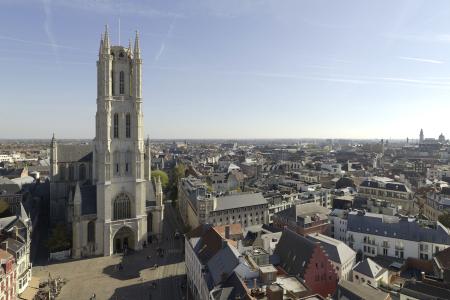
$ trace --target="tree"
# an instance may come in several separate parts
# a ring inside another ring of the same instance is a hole
[[[51,253],[52,252],[56,252],[66,250],[70,248],[71,246],[71,242],[69,238],[68,233],[65,226],[62,224],[58,224],[54,228],[50,237],[47,242],[47,245]]]
[[[178,182],[181,178],[185,177],[186,170],[186,166],[185,165],[180,163],[179,165],[178,163],[174,170],[174,183],[177,184],[178,184]]]
[[[169,178],[167,173],[161,170],[156,170],[151,172],[151,178],[159,177],[161,181],[162,188],[164,189],[168,186],[169,182]]]
[[[444,213],[444,214],[439,216],[438,219],[438,221],[448,228],[450,228],[450,213]]]

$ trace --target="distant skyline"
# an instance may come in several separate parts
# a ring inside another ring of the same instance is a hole
[[[140,31],[143,61],[143,83],[145,134],[154,139],[260,139],[283,138],[417,139],[422,127],[426,138],[450,134],[450,2],[442,0],[428,1],[407,0],[391,1],[254,0],[181,0],[177,1],[73,0],[0,0],[0,81],[1,93],[0,138],[51,138],[53,131],[57,138],[93,138],[95,133],[96,87],[96,64],[100,35],[105,25],[109,24],[113,45],[119,42],[119,18],[121,44],[126,46],[136,30]]]

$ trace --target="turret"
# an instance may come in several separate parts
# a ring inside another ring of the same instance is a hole
[[[154,181],[155,183],[155,190],[156,206],[162,206],[163,198],[163,194],[162,185],[161,181],[160,176],[156,176]]]
[[[58,165],[57,154],[57,144],[54,133],[53,134],[50,146],[50,177],[52,181],[53,181],[58,172],[57,163]]]
[[[145,167],[144,165],[145,171],[144,170],[145,175],[145,179],[150,180],[151,180],[151,152],[150,143],[150,139],[148,136],[145,145],[145,155],[147,158],[145,161]]]
[[[141,84],[141,74],[142,62],[140,52],[140,46],[139,35],[137,31],[136,30],[135,42],[134,46],[133,59],[133,78],[132,82],[133,86],[132,90],[132,94],[135,98],[135,99],[140,101],[142,97]]]
[[[135,59],[139,59],[141,58],[140,55],[140,51],[139,34],[137,30],[136,33],[135,37],[134,52],[134,57]]]
[[[103,54],[109,54],[110,52],[110,43],[109,38],[108,25],[106,25],[105,28],[104,38],[103,45]]]

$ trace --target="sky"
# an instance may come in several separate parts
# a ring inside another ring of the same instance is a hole
[[[96,82],[96,64],[100,37],[105,25],[109,25],[112,43],[126,45],[137,29],[140,33],[143,62],[143,85],[145,133],[154,139],[215,138],[235,139],[245,138],[417,138],[422,127],[426,137],[437,137],[441,133],[450,136],[450,1],[384,0],[371,1],[365,0],[157,0],[0,0],[0,138],[50,138],[53,132],[57,138],[93,138],[95,134]]]

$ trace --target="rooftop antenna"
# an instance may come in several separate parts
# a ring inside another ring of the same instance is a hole
[[[118,44],[121,45],[121,20],[119,15],[118,24],[119,29],[118,32]]]

